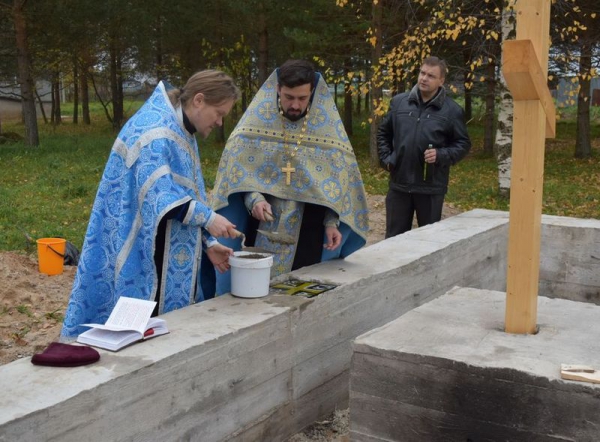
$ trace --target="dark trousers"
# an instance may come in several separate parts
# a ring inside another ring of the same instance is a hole
[[[297,248],[292,267],[293,270],[321,262],[321,258],[323,250],[324,227],[323,222],[326,210],[324,206],[306,203],[304,209]]]
[[[444,194],[420,194],[400,192],[390,189],[386,197],[386,239],[411,230],[412,226],[414,213],[416,212],[418,226],[421,227],[441,220],[442,210],[444,199]]]

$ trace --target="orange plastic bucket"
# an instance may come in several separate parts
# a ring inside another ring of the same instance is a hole
[[[57,275],[63,273],[64,257],[66,244],[66,240],[62,238],[41,238],[37,240],[38,252],[39,272],[49,275]]]

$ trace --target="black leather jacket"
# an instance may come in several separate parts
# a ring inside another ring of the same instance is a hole
[[[427,194],[443,194],[447,192],[450,166],[455,164],[467,154],[471,146],[464,118],[464,110],[447,95],[443,86],[436,96],[423,105],[416,85],[411,91],[397,95],[391,100],[390,109],[378,129],[377,137],[378,151],[381,166],[390,172],[390,189],[405,192]],[[424,152],[430,144],[436,151],[436,163],[425,166]]]

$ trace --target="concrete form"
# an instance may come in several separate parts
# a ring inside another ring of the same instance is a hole
[[[171,334],[114,353],[102,351],[101,361],[91,366],[64,369],[34,366],[26,359],[0,367],[0,441],[45,440],[160,441],[283,440],[337,408],[347,407],[352,340],[443,294],[456,285],[504,291],[506,268],[507,213],[478,209],[370,246],[343,260],[332,261],[293,272],[294,277],[340,286],[313,299],[276,295],[253,300],[235,298],[228,295],[165,315]],[[544,238],[552,240],[551,255],[559,258],[543,257],[549,270],[540,281],[559,295],[574,286],[577,297],[599,299],[594,268],[578,262],[580,257],[571,246],[581,240],[583,246],[598,251],[599,222],[544,216]],[[593,232],[583,241],[579,235],[582,230]]]
[[[600,305],[541,297],[538,301],[538,333],[534,335],[517,335],[504,332],[505,293],[469,288],[455,288],[445,295],[406,314],[393,322],[359,337],[355,342],[351,376],[350,409],[351,441],[597,441],[600,435],[600,385],[562,380],[560,376],[560,364],[586,364],[600,370]]]

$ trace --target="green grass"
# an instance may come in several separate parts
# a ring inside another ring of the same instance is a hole
[[[600,151],[600,108],[593,108],[591,133],[593,149],[591,159],[574,159],[574,149],[576,126],[574,121],[564,119],[566,115],[574,119],[573,109],[562,109],[563,119],[557,125],[557,139],[546,139],[544,188],[543,195],[543,214],[556,215],[586,218],[600,218]],[[483,127],[478,124],[470,124],[469,131],[473,144],[472,150],[465,159],[451,169],[449,190],[445,202],[463,210],[478,208],[497,210],[509,210],[509,200],[498,195],[498,175],[496,159],[483,153]],[[387,173],[378,167],[374,167],[369,164],[369,126],[356,123],[352,139],[367,192],[373,194],[386,194],[388,185]]]
[[[34,238],[57,236],[67,238],[80,247],[83,239],[82,235],[89,219],[90,209],[114,136],[108,126],[87,128],[81,126],[65,125],[54,130],[46,126],[41,126],[41,145],[37,148],[28,148],[20,144],[0,147],[0,161],[4,172],[0,181],[0,250],[26,249],[32,245],[26,240],[25,233]]]
[[[0,162],[3,171],[0,175],[0,250],[20,250],[31,252],[37,247],[27,237],[34,239],[45,237],[64,237],[81,249],[92,205],[102,173],[116,135],[100,112],[91,126],[64,123],[56,127],[40,123],[40,147],[30,148],[20,143],[0,145]],[[209,139],[200,141],[203,173],[208,187],[212,186],[223,147],[222,143],[216,143],[214,133]],[[23,134],[22,124],[3,122],[3,132],[15,132]],[[232,128],[234,123],[227,121],[227,127]]]
[[[48,312],[44,315],[46,319],[50,319],[54,320],[59,323],[63,322],[64,317],[62,313],[60,312],[64,309],[60,308],[50,312]]]
[[[589,218],[600,218],[600,175],[598,171],[600,166],[600,155],[598,155],[598,147],[599,141],[596,134],[596,141],[595,155],[589,159],[577,159],[573,157],[574,147],[570,140],[560,139],[553,142],[546,148],[544,194],[544,212],[549,214]]]
[[[34,238],[59,236],[66,238],[81,248],[92,205],[103,169],[116,135],[99,111],[91,126],[64,123],[56,128],[40,123],[40,148],[28,148],[21,144],[0,145],[0,162],[2,169],[0,176],[0,250],[34,251],[36,246],[26,239],[26,234]],[[588,218],[600,218],[600,159],[599,150],[600,124],[593,124],[593,158],[584,160],[574,158],[574,122],[563,120],[558,124],[556,140],[548,140],[545,156],[545,169],[543,213]],[[469,129],[474,147],[468,156],[452,169],[450,187],[445,201],[462,210],[477,208],[508,210],[510,201],[498,196],[496,160],[483,155],[482,146],[483,133],[480,125],[472,125]],[[352,139],[367,192],[373,194],[385,194],[387,190],[387,173],[369,164],[369,126],[356,121]],[[200,140],[203,173],[208,188],[212,187],[223,144],[216,142],[214,133],[207,141]],[[3,122],[3,131],[24,132],[19,123]],[[129,116],[139,103],[126,106]],[[229,132],[233,127],[234,123],[230,120],[225,123]]]
[[[27,306],[23,305],[18,305],[16,309],[19,313],[23,314],[29,317],[32,317],[33,315]]]

